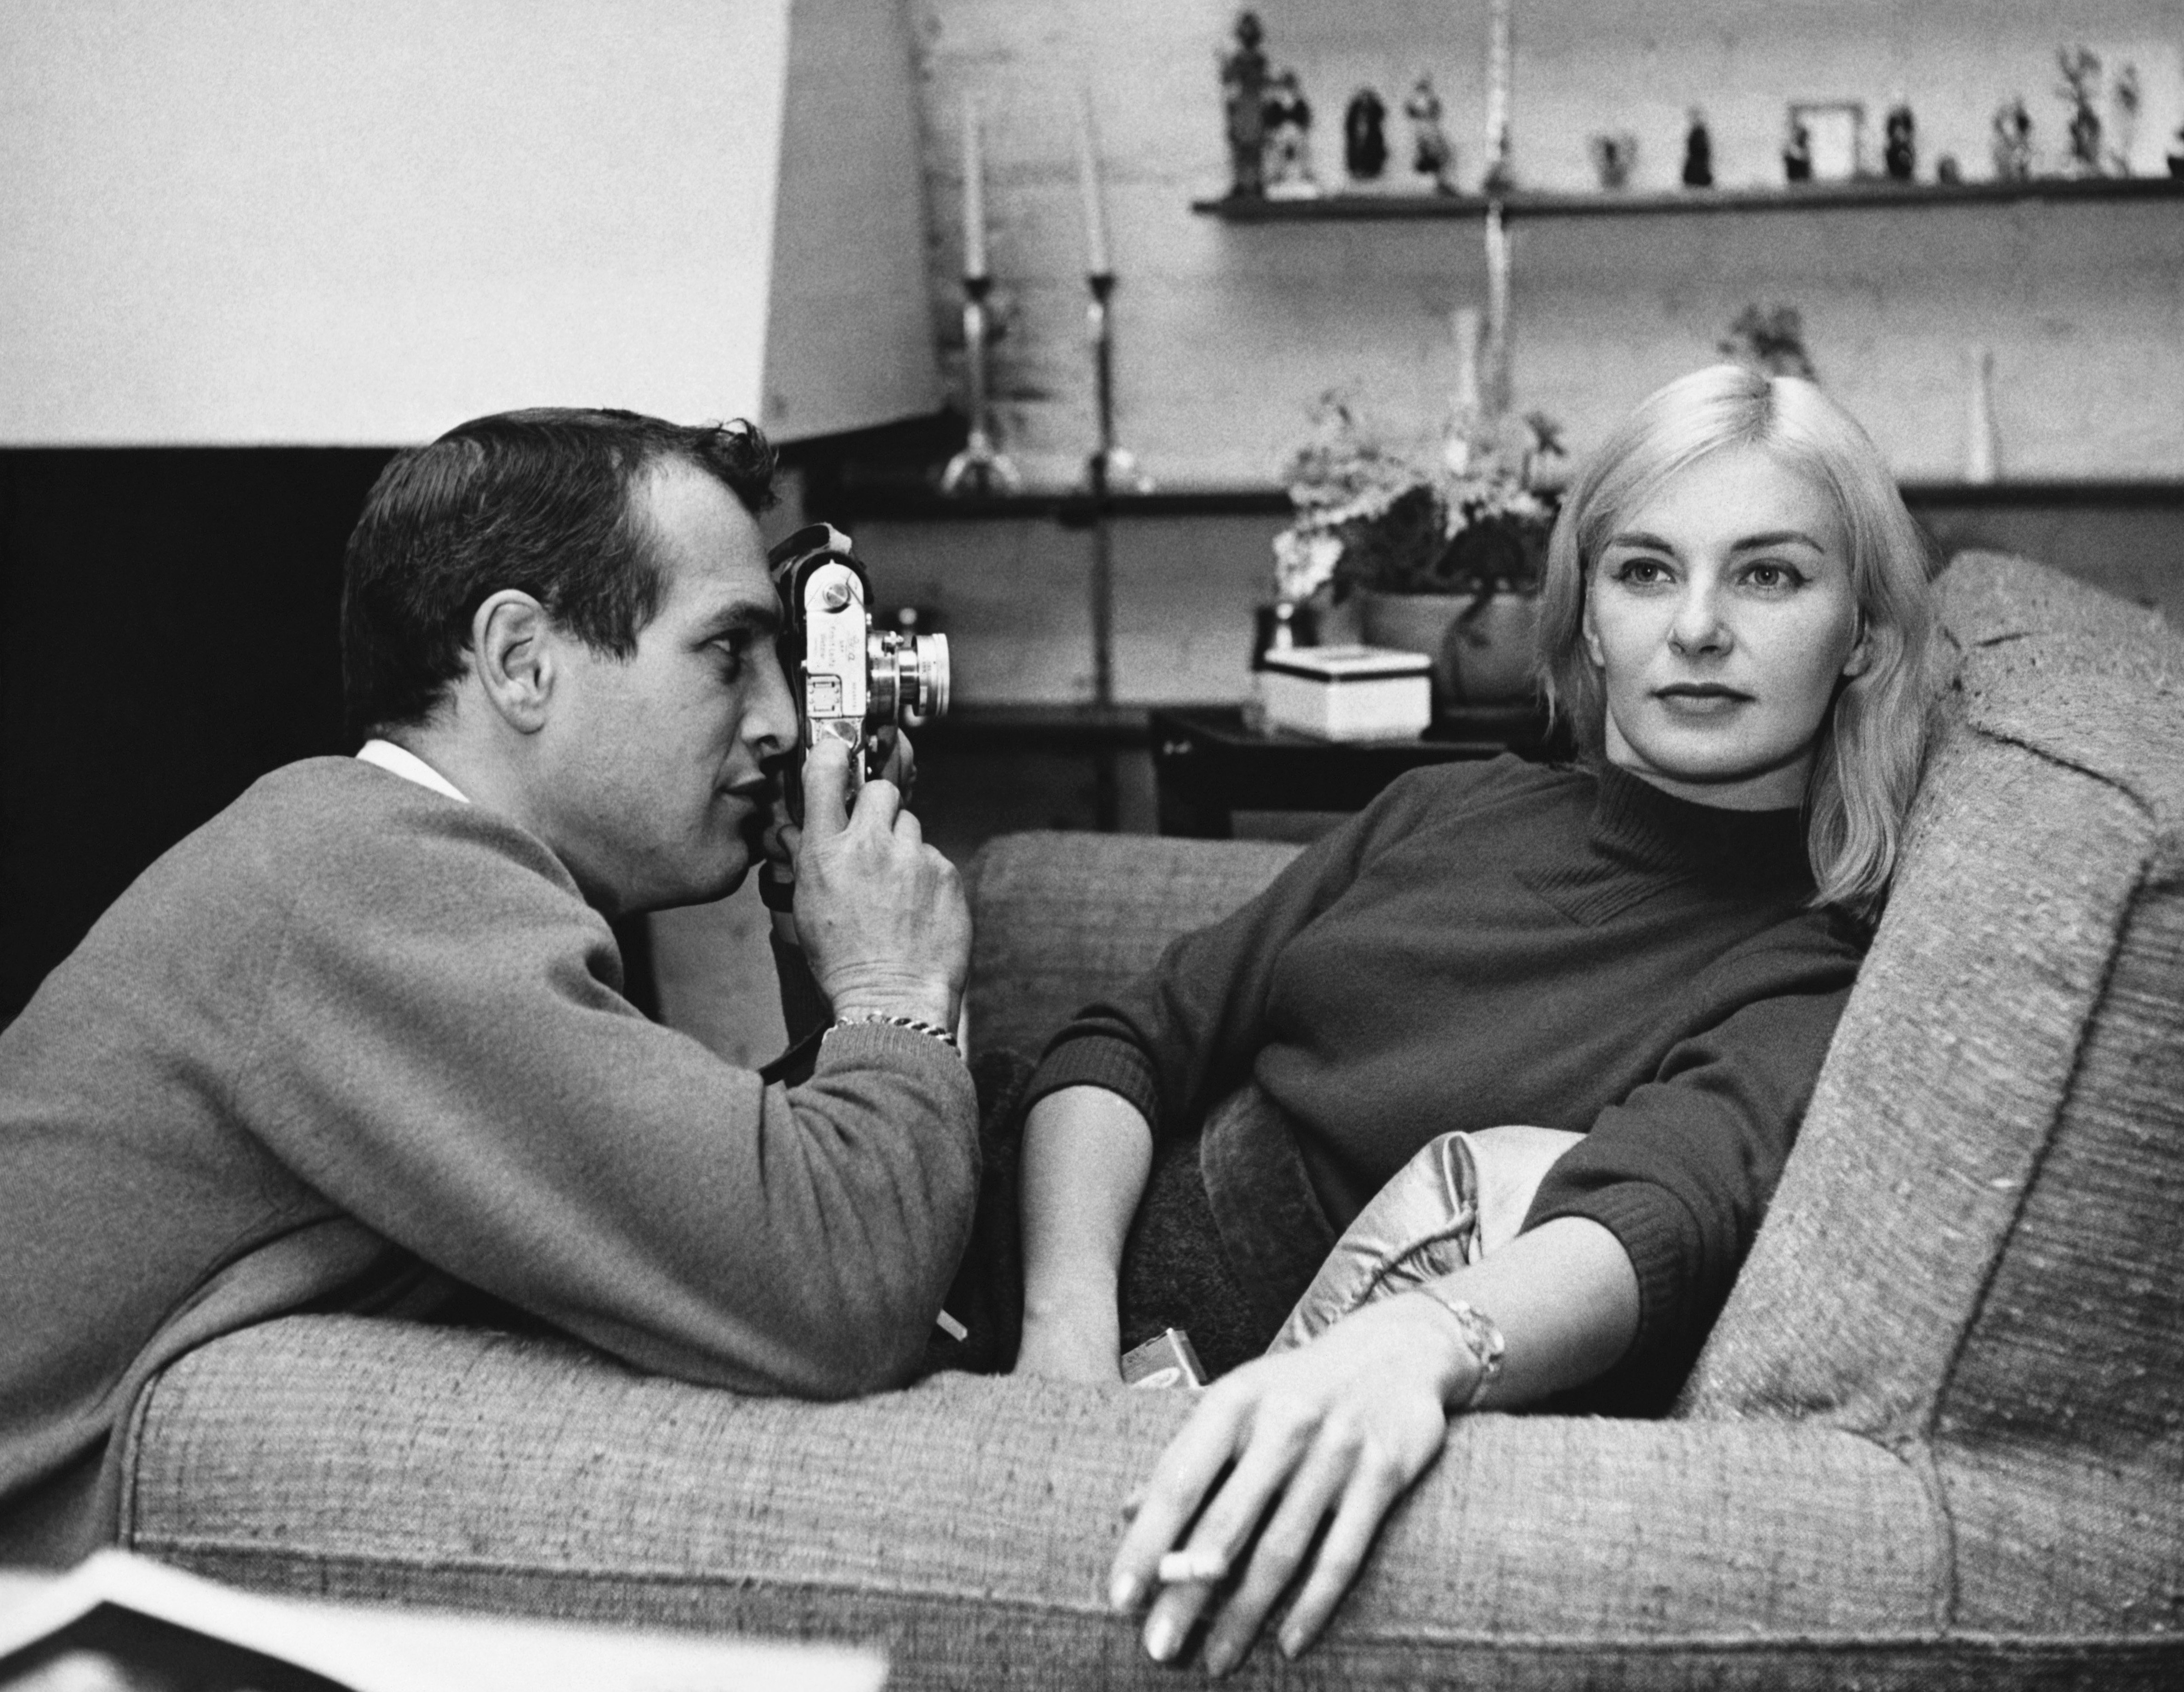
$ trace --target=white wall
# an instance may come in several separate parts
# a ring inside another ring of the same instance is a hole
[[[1190,215],[1189,202],[1226,181],[1216,61],[1237,8],[1227,0],[915,0],[923,63],[925,165],[935,226],[932,271],[938,337],[956,345],[960,102],[975,90],[987,111],[993,265],[1009,321],[995,366],[1009,448],[1034,479],[1072,482],[1091,440],[1090,373],[1083,348],[1084,265],[1068,114],[1078,83],[1089,85],[1105,137],[1120,288],[1117,306],[1122,437],[1168,485],[1270,479],[1300,437],[1312,399],[1329,385],[1354,384],[1396,422],[1433,427],[1453,378],[1448,312],[1483,296],[1481,242],[1469,223],[1234,227]],[[1736,310],[1755,299],[1799,304],[1825,380],[1861,416],[1903,474],[1945,477],[1961,468],[1965,343],[1992,344],[2006,471],[2032,476],[2178,475],[2184,453],[2184,202],[2152,204],[1536,222],[1517,230],[1517,399],[1560,416],[1580,448],[1658,383],[1704,360]],[[1944,149],[1986,176],[1988,114],[2012,92],[2026,96],[2045,159],[2058,155],[2065,107],[2054,92],[2056,43],[2069,38],[2137,64],[2146,99],[2135,159],[2153,173],[2184,110],[2184,7],[2176,0],[1836,0],[1793,6],[1771,0],[1518,0],[1515,159],[1521,181],[1544,188],[1586,186],[1585,134],[1628,127],[1641,137],[1640,186],[1674,181],[1687,105],[1707,108],[1721,181],[1774,181],[1786,102],[1848,97],[1867,103],[1872,145],[1892,91],[1907,88],[1919,120],[1923,175]],[[1296,65],[1315,107],[1322,177],[1340,176],[1341,109],[1362,81],[1396,106],[1419,68],[1435,70],[1468,181],[1476,181],[1483,116],[1484,0],[1269,0],[1262,6],[1273,62]]]
[[[461,417],[524,404],[611,404],[689,419],[759,412],[789,0],[8,0],[0,20],[0,441],[20,444],[216,443],[393,444],[428,438]]]

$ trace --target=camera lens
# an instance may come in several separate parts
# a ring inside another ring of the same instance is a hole
[[[950,669],[947,638],[944,634],[911,636],[908,651],[904,655],[905,686],[903,697],[905,716],[917,720],[929,720],[944,716],[948,712],[950,686]]]

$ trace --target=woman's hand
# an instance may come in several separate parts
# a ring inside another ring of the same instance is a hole
[[[1347,1317],[1304,1348],[1246,1365],[1214,1383],[1158,1463],[1112,1567],[1111,1603],[1128,1611],[1156,1592],[1142,1636],[1149,1656],[1172,1661],[1228,1577],[1235,1583],[1214,1611],[1204,1650],[1206,1667],[1217,1676],[1240,1662],[1280,1594],[1310,1556],[1310,1572],[1281,1628],[1280,1649],[1293,1656],[1312,1641],[1355,1578],[1384,1515],[1442,1449],[1448,1404],[1468,1398],[1479,1369],[1452,1315],[1429,1298],[1412,1295],[1373,1304]],[[1188,1527],[1185,1548],[1228,1574],[1160,1587],[1156,1569]],[[1314,1553],[1313,1541],[1329,1516],[1333,1521]]]
[[[1112,1566],[1110,1600],[1123,1611],[1154,1598],[1143,1636],[1148,1654],[1162,1661],[1174,1658],[1220,1587],[1235,1580],[1212,1617],[1204,1661],[1217,1675],[1240,1661],[1277,1599],[1310,1556],[1309,1573],[1280,1630],[1280,1648],[1293,1656],[1315,1639],[1358,1572],[1381,1520],[1442,1448],[1448,1406],[1469,1403],[1481,1368],[1456,1316],[1434,1298],[1407,1293],[1366,1304],[1300,1349],[1256,1360],[1217,1381],[1158,1462]],[[1618,1237],[1591,1219],[1562,1216],[1523,1233],[1499,1252],[1435,1283],[1442,1295],[1469,1302],[1499,1328],[1507,1348],[1490,1397],[1494,1409],[1524,1405],[1593,1379],[1618,1360],[1638,1329],[1638,1277]],[[1159,1587],[1158,1564],[1178,1544],[1208,1556],[1220,1573]],[[1324,1538],[1311,1553],[1316,1533],[1332,1516]]]

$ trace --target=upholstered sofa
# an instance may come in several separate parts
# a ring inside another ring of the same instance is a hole
[[[1394,1516],[1323,1643],[1294,1665],[1262,1645],[1237,1673],[1244,1684],[1713,1687],[2184,1686],[2184,649],[2154,617],[2024,561],[1968,556],[1942,578],[1959,673],[1897,891],[1842,1024],[1770,1217],[1674,1419],[1649,1423],[1488,1414],[1458,1420],[1442,1456]],[[901,1687],[1174,1684],[1100,1598],[1120,1505],[1188,1408],[1183,1395],[950,1376],[861,1403],[820,1406],[738,1397],[639,1376],[568,1345],[339,1317],[294,1318],[221,1340],[183,1360],[148,1389],[130,1428],[120,1539],[150,1555],[254,1588],[878,1645]],[[1279,846],[1054,835],[1000,840],[978,860],[972,1027],[980,1043],[1033,1045],[1075,1002],[1141,967],[1167,935],[1240,901],[1287,856]]]

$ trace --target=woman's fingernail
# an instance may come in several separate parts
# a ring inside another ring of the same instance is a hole
[[[1134,1609],[1143,1595],[1142,1582],[1134,1574],[1126,1572],[1116,1575],[1112,1581],[1109,1596],[1111,1609],[1119,1611],[1126,1611]]]
[[[1293,1659],[1303,1650],[1305,1642],[1301,1629],[1285,1628],[1279,1635],[1278,1646],[1285,1658]]]
[[[1173,1658],[1181,1645],[1181,1632],[1171,1617],[1162,1614],[1155,1617],[1146,1628],[1145,1638],[1145,1648],[1149,1656],[1157,1661],[1166,1662]]]

